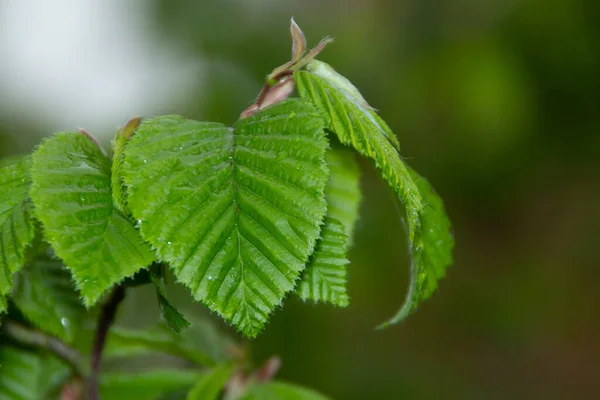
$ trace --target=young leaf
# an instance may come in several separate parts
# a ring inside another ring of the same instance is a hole
[[[100,393],[102,399],[119,400],[154,400],[170,392],[174,392],[188,389],[198,380],[199,372],[179,369],[180,370],[155,370],[135,373],[133,374],[123,372],[102,374],[100,381]]]
[[[0,347],[0,399],[5,400],[36,400],[48,398],[49,393],[68,378],[69,371],[68,367],[54,357],[46,353],[37,353],[5,345]]]
[[[60,133],[44,141],[34,153],[31,172],[32,184],[30,194],[35,206],[36,217],[43,223],[46,238],[51,244],[55,252],[71,270],[86,306],[92,306],[108,288],[152,263],[154,256],[148,245],[144,243],[133,226],[114,206],[111,191],[110,161],[89,137],[80,133]]]
[[[353,147],[361,154],[372,159],[386,181],[398,196],[405,208],[409,242],[412,259],[410,284],[407,298],[398,313],[385,324],[398,322],[413,312],[420,303],[431,295],[441,271],[445,270],[451,263],[451,251],[453,243],[446,217],[441,207],[436,207],[435,214],[427,205],[431,200],[422,196],[432,196],[433,191],[421,193],[420,187],[416,184],[410,171],[401,159],[393,144],[393,135],[387,126],[366,103],[356,88],[345,78],[340,75],[324,62],[312,61],[307,71],[299,71],[294,74],[301,97],[311,99],[322,112],[329,117],[328,128],[336,134],[342,143]],[[445,229],[445,234],[439,233]]]
[[[325,191],[325,195],[328,206],[327,216],[321,232],[321,236],[298,285],[296,291],[304,301],[311,300],[315,302],[326,302],[343,307],[348,305],[348,296],[346,290],[346,267],[349,262],[346,258],[346,250],[351,246],[351,239],[347,236],[346,232],[353,234],[355,223],[358,218],[361,195],[359,184],[359,170],[354,159],[354,155],[349,151],[341,149],[328,151],[327,158],[330,170],[330,176]]]
[[[338,220],[343,224],[345,233],[348,237],[348,247],[352,244],[355,226],[359,216],[359,209],[362,196],[360,189],[360,171],[352,152],[344,149],[336,149],[328,152],[327,159],[330,171],[330,177],[325,190],[325,194],[328,206],[327,214],[330,218]]]
[[[17,277],[12,297],[15,304],[29,321],[43,330],[53,334],[70,343],[74,339],[75,328],[78,324],[83,311],[69,273],[61,262],[56,260],[37,259],[25,265]]]
[[[141,121],[141,118],[136,117],[129,120],[117,133],[113,145],[113,152],[111,174],[111,180],[112,194],[115,207],[124,215],[130,215],[127,206],[127,196],[125,184],[123,183],[122,172],[122,166],[124,159],[124,149],[131,136],[134,134]]]
[[[303,33],[299,26],[296,23],[292,17],[291,21],[291,25],[290,29],[292,38],[293,45],[292,50],[292,62],[297,62],[302,57],[306,50],[306,41]]]
[[[405,302],[410,305],[400,309],[394,317],[385,323],[382,327],[395,323],[405,318],[411,310],[434,293],[438,285],[438,281],[444,277],[447,266],[452,265],[452,252],[454,241],[451,231],[451,225],[444,209],[443,202],[426,179],[422,177],[410,167],[409,172],[419,189],[424,201],[424,209],[421,213],[421,229],[417,233],[415,240],[418,245],[413,250],[412,256],[413,262],[411,268],[421,265],[427,266],[427,274],[423,274],[418,270],[411,271],[411,279]]]
[[[269,315],[291,289],[313,250],[326,209],[324,190],[327,179],[325,156],[328,143],[323,131],[323,118],[309,102],[296,99],[281,102],[237,123],[230,129],[219,123],[196,122],[177,116],[158,117],[143,123],[125,149],[124,177],[129,191],[129,205],[140,226],[142,236],[156,248],[160,257],[174,268],[176,277],[192,291],[193,295],[233,324],[247,336],[253,337],[262,329]]]
[[[222,364],[215,367],[212,371],[200,377],[188,394],[187,400],[217,400],[220,393],[229,379],[234,369],[231,364]]]
[[[12,288],[13,274],[19,271],[24,263],[24,255],[26,247],[30,245],[33,240],[35,232],[34,225],[31,216],[31,205],[27,196],[30,184],[29,171],[31,161],[29,156],[14,159],[0,167],[0,213],[0,314],[6,307],[5,296],[10,293]]]
[[[346,287],[346,267],[349,262],[346,258],[346,251],[348,239],[344,232],[344,226],[339,220],[327,217],[321,232],[321,237],[305,271],[298,286],[297,291],[303,300],[311,300],[315,302],[325,302],[345,308],[349,303]]]
[[[274,381],[255,385],[249,391],[241,400],[328,400],[328,398],[323,395],[312,390],[298,385],[277,381]]]
[[[173,306],[168,299],[166,293],[163,275],[161,269],[163,265],[153,265],[150,270],[150,278],[153,284],[155,285],[158,299],[161,316],[167,327],[172,330],[176,334],[180,334],[182,331],[190,326],[190,322],[186,320],[182,313]]]
[[[358,108],[358,123],[362,125],[372,132],[384,136],[387,141],[398,151],[400,151],[400,145],[397,138],[388,126],[379,116],[372,107],[368,104],[359,91],[349,80],[337,72],[328,64],[317,60],[313,60],[305,66],[309,72],[315,76],[319,77],[332,86],[343,96],[352,103],[352,106]],[[348,115],[349,122],[354,123],[352,117],[355,115]]]

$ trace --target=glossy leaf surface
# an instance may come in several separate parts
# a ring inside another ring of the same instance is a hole
[[[34,225],[31,215],[31,206],[28,196],[30,181],[29,177],[30,157],[23,157],[10,160],[0,168],[0,226],[0,314],[6,306],[5,296],[9,294],[12,288],[13,274],[21,269],[25,261],[25,249],[31,244],[35,233]]]
[[[412,313],[420,303],[432,295],[442,271],[451,264],[453,241],[449,229],[449,224],[440,202],[430,187],[420,187],[414,179],[412,171],[403,161],[395,148],[389,128],[366,103],[358,91],[347,79],[336,72],[327,64],[313,60],[306,70],[296,72],[295,77],[301,97],[312,100],[316,105],[328,118],[328,129],[335,133],[341,142],[356,149],[360,154],[373,160],[381,175],[398,197],[404,206],[411,258],[411,272],[409,288],[405,302],[397,313],[383,325],[400,321]],[[428,202],[434,202],[434,213]]]
[[[31,171],[32,185],[30,193],[34,203],[36,216],[43,224],[45,236],[57,254],[71,270],[86,307],[97,302],[101,295],[112,286],[150,264],[155,257],[149,246],[143,242],[135,228],[114,206],[111,190],[110,160],[105,156],[95,142],[86,135],[79,133],[60,133],[46,140],[34,151]]]
[[[247,336],[253,337],[262,329],[273,309],[280,304],[286,292],[291,290],[314,249],[326,208],[324,190],[327,179],[325,152],[328,146],[323,130],[323,120],[312,105],[302,100],[287,100],[240,121],[230,128],[218,123],[192,121],[178,116],[159,117],[143,122],[125,150],[124,176],[129,192],[129,205],[145,239],[155,247],[161,259],[171,265],[177,278],[191,290],[193,295],[233,324]]]

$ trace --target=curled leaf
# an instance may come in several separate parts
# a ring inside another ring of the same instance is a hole
[[[114,141],[113,142],[113,155],[111,173],[111,182],[112,194],[115,206],[119,211],[125,215],[129,215],[130,214],[127,207],[127,198],[126,189],[121,175],[124,156],[124,149],[129,139],[133,136],[141,121],[141,117],[134,117],[129,120],[122,128],[118,130]]]
[[[328,129],[336,135],[342,143],[352,147],[364,156],[373,160],[382,177],[389,185],[405,208],[405,218],[408,232],[409,250],[411,255],[410,282],[407,296],[400,310],[381,327],[400,321],[412,313],[417,307],[435,291],[438,281],[452,262],[453,239],[450,230],[450,224],[443,208],[442,202],[429,185],[405,164],[398,153],[394,135],[384,122],[366,103],[358,91],[348,80],[324,63],[313,61],[306,70],[296,72],[295,77],[301,97],[311,99],[328,119]]]

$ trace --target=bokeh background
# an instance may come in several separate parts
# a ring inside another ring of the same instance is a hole
[[[305,304],[290,296],[260,338],[248,344],[257,363],[276,353],[283,358],[281,377],[319,389],[337,399],[495,399],[518,398],[574,399],[595,398],[600,388],[600,301],[600,50],[600,3],[596,0],[244,0],[156,0],[30,1],[0,0],[0,156],[30,151],[39,139],[60,130],[84,127],[107,146],[116,128],[130,116],[178,113],[192,118],[232,123],[257,94],[267,73],[290,58],[289,19],[293,14],[312,44],[327,34],[337,39],[320,57],[354,82],[399,136],[404,158],[431,181],[444,199],[454,227],[456,241],[455,264],[441,283],[438,293],[404,324],[379,332],[373,328],[396,310],[404,295],[409,270],[402,232],[393,199],[369,163],[361,159],[365,196],[349,273],[350,307],[343,309]],[[121,325],[151,324],[157,310],[143,288],[131,294],[119,317]],[[173,285],[170,290],[187,313],[206,313],[202,306],[189,304],[185,291]]]

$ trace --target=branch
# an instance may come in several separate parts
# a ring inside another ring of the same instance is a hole
[[[113,291],[108,301],[103,307],[100,314],[90,361],[90,375],[88,379],[87,390],[89,400],[99,400],[98,378],[104,346],[108,332],[114,320],[118,306],[125,297],[125,288],[119,284]]]
[[[8,321],[3,324],[3,329],[6,334],[16,341],[24,344],[48,350],[66,362],[77,375],[83,377],[87,375],[88,369],[84,361],[84,357],[75,349],[61,341],[40,331],[30,329],[13,321]]]
[[[281,359],[277,356],[273,356],[263,364],[264,365],[254,372],[253,377],[259,382],[267,382],[273,379],[281,367]]]

